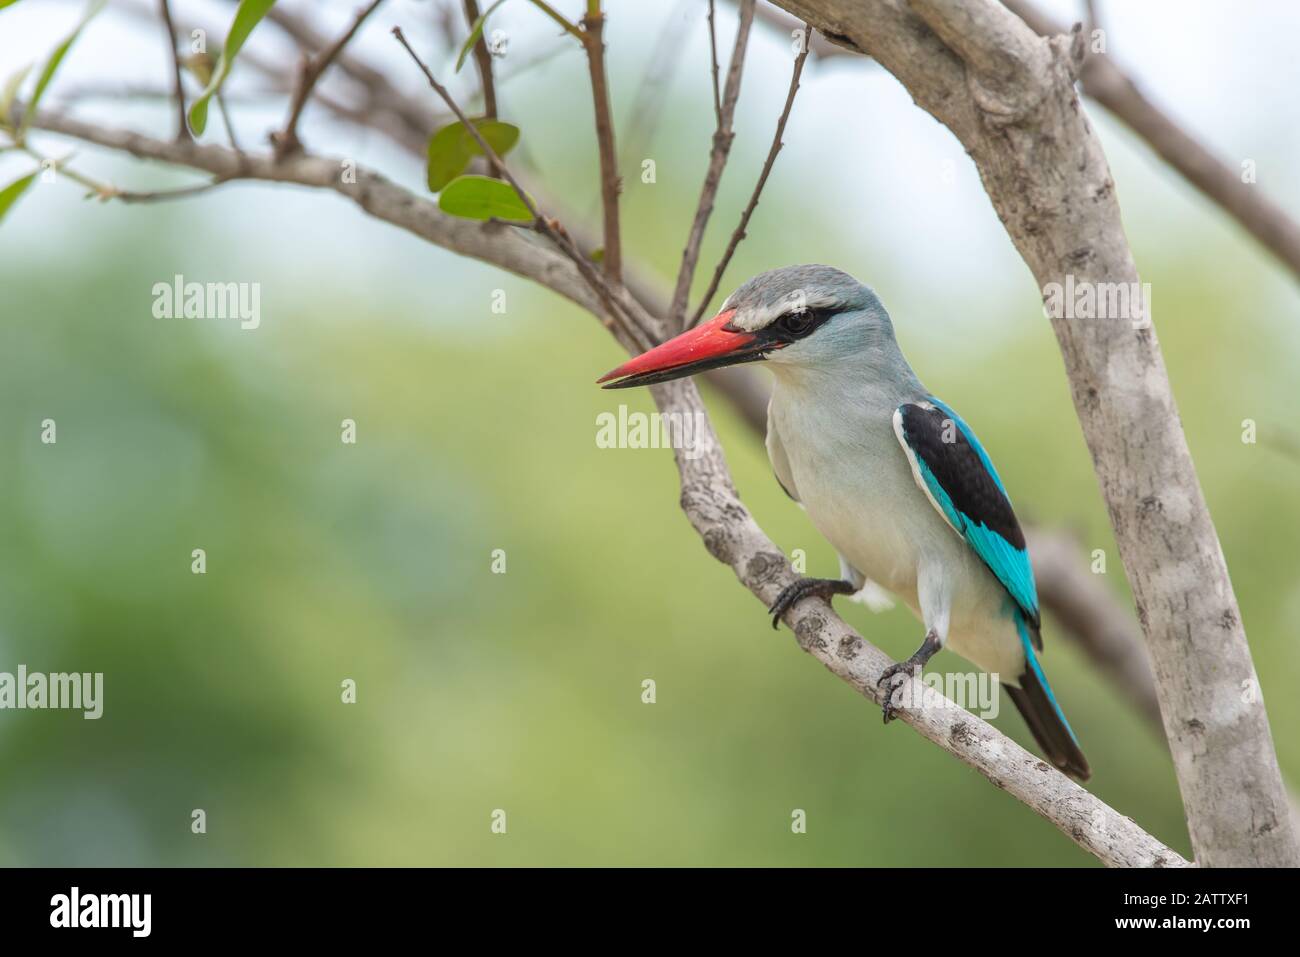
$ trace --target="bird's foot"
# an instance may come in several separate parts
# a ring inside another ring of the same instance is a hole
[[[920,680],[922,670],[931,657],[937,652],[942,645],[934,630],[928,632],[922,644],[915,653],[903,662],[896,663],[884,669],[876,685],[885,687],[885,692],[882,702],[883,721],[887,724],[896,717],[898,706],[894,699],[896,694],[903,685],[902,681],[895,683],[894,679],[897,675],[906,674],[916,680]]]
[[[901,681],[896,684],[893,680],[896,675],[905,674],[919,680],[921,673],[921,666],[909,658],[903,662],[893,664],[884,670],[877,682],[877,686],[884,686],[885,692],[882,702],[882,710],[883,722],[887,724],[895,718],[898,707],[894,700],[895,695],[902,685]]]
[[[775,630],[778,626],[781,616],[792,606],[806,597],[813,595],[829,600],[835,594],[852,594],[857,590],[851,582],[833,579],[802,578],[785,587],[768,610],[772,617],[772,625]]]

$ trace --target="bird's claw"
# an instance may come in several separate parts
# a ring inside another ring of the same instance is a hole
[[[906,674],[919,677],[920,670],[916,662],[909,660],[891,665],[884,670],[877,682],[877,686],[885,686],[885,692],[882,702],[882,711],[883,721],[886,725],[896,717],[897,707],[893,700],[894,692],[902,685],[901,681],[896,685],[893,681],[894,677],[900,674]]]
[[[828,600],[835,594],[852,594],[853,584],[833,579],[801,578],[784,588],[768,610],[772,618],[772,626],[774,630],[778,628],[780,619],[793,605],[809,595],[815,595]]]
[[[884,669],[877,682],[877,686],[886,685],[886,690],[882,703],[883,720],[887,725],[894,717],[898,709],[893,700],[895,693],[902,687],[902,682],[894,683],[893,679],[900,674],[907,674],[919,681],[924,667],[930,659],[942,646],[942,642],[935,631],[931,629],[916,652],[905,661],[893,664]]]
[[[767,611],[772,616],[772,626],[775,631],[778,627],[780,619],[789,608],[808,593],[808,586],[812,583],[810,579],[799,579],[784,588]]]

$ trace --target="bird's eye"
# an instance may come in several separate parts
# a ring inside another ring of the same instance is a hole
[[[799,338],[808,334],[816,324],[816,314],[810,310],[787,313],[779,319],[777,325],[781,332],[793,338]]]

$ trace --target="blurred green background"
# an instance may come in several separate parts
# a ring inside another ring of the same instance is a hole
[[[648,394],[600,392],[592,381],[620,358],[600,326],[563,300],[368,221],[333,196],[240,184],[191,202],[139,207],[85,203],[67,181],[34,187],[0,229],[0,670],[105,672],[104,717],[86,722],[78,712],[0,711],[0,864],[369,865],[1087,865],[1093,861],[1053,827],[900,724],[882,727],[877,709],[819,667],[704,548],[678,509],[676,475],[669,451],[597,449],[595,416],[622,403],[650,412]],[[902,344],[923,380],[978,429],[1026,520],[1076,531],[1085,549],[1106,548],[1111,586],[1126,588],[1051,334],[1031,279],[1007,243],[960,149],[940,129],[914,144],[909,168],[872,155],[824,177],[825,143],[843,117],[800,101],[783,156],[723,291],[761,269],[796,261],[831,261],[874,286],[892,311]],[[1300,461],[1293,452],[1300,339],[1294,285],[1249,241],[1106,119],[1100,119],[1143,279],[1153,284],[1156,322],[1199,473],[1231,567],[1285,775],[1300,783],[1297,620],[1300,615]],[[1172,768],[1164,747],[1047,621],[1045,665],[1094,766],[1092,791],[1182,853],[1190,853]],[[666,277],[675,268],[705,160],[712,113],[694,74],[674,87],[649,155],[661,158],[656,185],[627,172],[624,217],[633,257]],[[552,95],[583,71],[562,55],[507,91],[506,116],[522,116],[534,178],[594,211],[590,133]],[[743,500],[782,548],[808,550],[810,574],[833,573],[835,557],[774,483],[761,443],[717,396],[708,396]],[[701,271],[706,279],[760,166],[788,69],[780,37],[757,45],[771,69],[755,71]],[[179,272],[188,279],[261,283],[262,328],[242,332],[234,322],[153,319],[151,287]],[[890,78],[811,65],[804,101],[862,99],[912,109]],[[847,620],[896,658],[915,649],[920,627],[903,608],[879,615],[841,602]],[[864,214],[916,182],[969,226]],[[633,51],[617,64],[615,92],[625,113],[650,46],[617,21],[610,40]],[[189,181],[84,150],[77,164],[131,186]],[[1296,152],[1264,124],[1252,145],[1277,168]],[[419,166],[381,151],[366,158],[418,189]],[[87,114],[165,131],[166,112],[100,113]],[[1032,748],[1018,716],[1008,707],[995,723]],[[207,574],[190,574],[191,549],[207,550]],[[57,420],[58,444],[40,443],[42,419]],[[340,443],[342,419],[356,419],[358,444]],[[207,834],[190,833],[192,809],[207,811]],[[1242,444],[1245,418],[1258,421],[1259,444]],[[793,809],[807,811],[807,834],[790,833]],[[507,835],[489,829],[496,808],[508,813]],[[507,573],[492,574],[492,550],[506,550]],[[357,703],[339,700],[345,678],[357,681]],[[643,679],[657,682],[657,703],[641,703]],[[338,155],[333,132],[323,124],[313,134]],[[494,289],[506,290],[506,313],[490,311]],[[956,238],[931,254],[927,233]],[[967,668],[945,651],[933,668]]]

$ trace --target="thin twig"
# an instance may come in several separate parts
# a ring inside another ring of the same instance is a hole
[[[585,40],[584,39],[582,32],[563,16],[560,14],[544,0],[531,0],[534,6],[543,12],[566,31],[581,41]]]
[[[840,57],[851,57],[863,63],[872,63],[856,46],[846,46],[847,38],[839,35],[834,43],[821,34],[814,34],[811,43],[811,51],[818,61]],[[764,3],[756,9],[756,19],[787,37],[793,37],[793,33],[800,25],[800,20],[791,14],[769,3]]]
[[[66,165],[74,158],[75,152],[61,158],[49,157],[30,146],[25,140],[11,147],[28,155],[39,163],[42,171],[50,169],[56,176],[61,175],[90,191],[86,198],[96,198],[104,202],[116,192],[112,186],[102,183],[74,170]]]
[[[173,68],[174,96],[178,117],[176,138],[179,142],[192,139],[188,126],[182,78],[182,68],[176,42],[174,25],[172,19],[168,0],[159,0],[160,11],[167,38],[167,44]]]
[[[108,197],[126,203],[147,203],[189,198],[199,195],[232,181],[233,177],[219,176],[207,182],[171,189],[151,191],[139,191],[113,190]]]
[[[272,134],[271,138],[278,159],[302,149],[297,133],[297,127],[301,114],[315,84],[334,59],[353,38],[369,16],[384,0],[372,0],[367,6],[358,11],[349,27],[335,42],[315,56],[302,61],[295,87],[288,117],[282,131]]]
[[[712,90],[715,113],[715,128],[721,128],[723,124],[720,88],[720,71],[717,50],[715,18],[715,0],[709,0],[707,19],[710,43]]]
[[[217,92],[214,96],[218,106],[231,147],[238,153],[244,153],[237,139],[232,121],[230,117],[224,97],[221,92]]]
[[[492,58],[485,35],[486,30],[481,30],[473,49],[476,64],[479,74],[484,100],[484,115],[489,119],[495,119],[497,115],[497,108]],[[463,0],[466,19],[471,30],[480,17],[480,12],[477,0]]]
[[[408,43],[400,27],[394,27],[391,32],[423,73],[431,86],[475,140],[492,168],[510,185],[533,218],[532,227],[546,236],[571,260],[608,309],[610,322],[619,322],[633,339],[647,344],[652,342],[648,333],[620,303],[619,298],[594,268],[591,262],[577,247],[559,222],[544,215],[519,183],[500,157]]]
[[[174,89],[146,84],[127,84],[117,87],[109,87],[88,83],[79,85],[70,84],[59,89],[56,99],[60,106],[68,106],[75,103],[93,100],[138,100],[143,101],[174,100]],[[259,91],[243,91],[227,96],[231,102],[261,103],[268,99],[282,97],[284,89],[267,88]]]
[[[603,32],[605,20],[598,0],[589,0],[588,12],[581,21],[584,33],[584,48],[587,55],[595,115],[595,124],[599,154],[604,236],[603,266],[606,277],[615,284],[621,283],[622,263],[619,212],[620,179],[618,173],[614,126],[611,114],[608,81],[605,66]]]
[[[691,321],[691,325],[697,324],[716,292],[738,245],[745,238],[747,226],[756,207],[778,154],[783,146],[783,135],[800,82],[803,67],[809,53],[812,30],[811,25],[805,24],[802,46],[795,60],[790,86],[776,129],[775,135],[754,190],[724,253],[715,270],[708,287]]]
[[[495,171],[513,188],[532,217],[538,229],[545,232],[547,227],[545,218],[535,205],[528,193],[522,188],[499,155],[456,103],[447,90],[437,79],[415,52],[406,39],[401,28],[394,26],[391,32],[424,74],[431,87],[447,105],[474,139]]]
[[[721,177],[726,164],[734,134],[732,127],[736,102],[738,98],[746,48],[755,10],[755,0],[741,0],[737,35],[725,85],[718,124],[713,135],[710,159],[696,212],[683,254],[668,317],[670,324],[684,328],[686,307],[691,284],[698,261],[705,228],[712,211]]]

